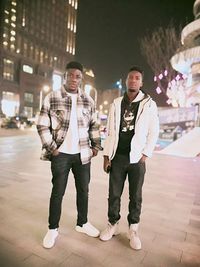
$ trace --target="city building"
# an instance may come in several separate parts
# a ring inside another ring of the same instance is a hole
[[[116,98],[121,96],[121,90],[118,88],[112,88],[114,89],[109,89],[98,91],[97,107],[99,119],[100,120],[100,124],[105,125],[106,125],[107,121],[107,117],[109,112],[110,105],[114,100]]]
[[[184,86],[184,106],[200,105],[200,0],[195,0],[193,8],[193,12],[196,19],[184,27],[181,34],[181,38],[182,46],[179,50],[171,59],[171,63],[173,68],[187,77],[186,82]]]
[[[7,116],[21,115],[29,117],[35,116],[39,109],[45,94],[51,90],[55,90],[59,88],[62,80],[62,76],[67,62],[74,60],[75,52],[76,28],[76,21],[78,4],[78,0],[39,0],[35,1],[29,0],[1,0],[0,9],[0,113],[4,113]]]
[[[90,69],[84,68],[83,74],[84,76],[82,87],[83,89],[86,93],[87,94],[92,97],[95,102],[96,103],[97,103],[97,99],[98,95],[97,90],[95,87],[95,76],[92,70]]]

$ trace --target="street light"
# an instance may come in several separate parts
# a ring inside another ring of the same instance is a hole
[[[43,92],[48,92],[50,88],[48,85],[44,85],[40,91],[40,95],[39,106],[40,111],[41,110],[43,99]]]

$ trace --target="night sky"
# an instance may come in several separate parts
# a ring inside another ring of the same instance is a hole
[[[76,57],[86,68],[90,68],[94,71],[96,78],[96,86],[98,90],[108,89],[114,87],[115,82],[121,78],[123,79],[123,86],[128,69],[133,65],[140,65],[145,71],[145,75],[144,88],[156,101],[158,105],[164,105],[166,99],[160,95],[159,98],[155,93],[155,86],[153,82],[153,74],[145,59],[141,54],[140,47],[140,39],[160,26],[166,27],[172,19],[175,26],[183,25],[182,27],[194,20],[193,9],[194,0],[80,0],[79,5],[77,21]]]

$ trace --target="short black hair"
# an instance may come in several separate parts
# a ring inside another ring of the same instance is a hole
[[[129,73],[133,71],[137,71],[137,72],[141,73],[143,80],[144,78],[144,72],[141,67],[134,65],[136,66],[132,66],[129,70],[128,73]]]
[[[77,69],[81,71],[82,73],[83,71],[83,65],[80,63],[76,61],[73,61],[69,62],[66,66],[66,70],[71,69]]]

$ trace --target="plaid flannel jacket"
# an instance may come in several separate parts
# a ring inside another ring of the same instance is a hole
[[[71,98],[67,93],[64,87],[61,87],[61,89],[57,91],[52,92],[45,97],[40,113],[37,124],[37,128],[42,144],[42,151],[41,160],[51,160],[51,155],[54,150],[60,147],[64,140],[68,129],[72,103]],[[79,137],[80,149],[80,153],[82,164],[85,164],[90,162],[92,156],[92,152],[91,147],[98,150],[102,150],[99,131],[99,128],[95,120],[95,107],[93,99],[80,90],[79,89],[77,100],[77,114]]]

